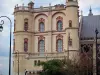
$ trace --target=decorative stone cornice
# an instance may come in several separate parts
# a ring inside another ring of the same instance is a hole
[[[75,5],[70,5],[66,6],[66,8],[71,7],[75,7],[79,8],[79,6]]]
[[[80,29],[77,27],[69,27],[65,28],[65,30],[70,29]]]
[[[60,54],[67,53],[69,51],[67,50],[63,50],[63,52],[58,53],[60,52],[46,52],[43,54]],[[33,53],[29,52],[19,52],[19,54],[23,54],[34,55],[32,56],[37,55],[41,53],[37,52]],[[79,52],[79,50],[68,50],[70,51],[74,51]],[[11,53],[14,54],[18,54],[15,52]]]
[[[80,40],[95,40],[95,38],[93,37],[81,37]],[[96,38],[99,39],[100,39],[100,37]]]
[[[93,40],[95,38],[91,37],[82,37],[84,38],[80,38],[80,40]]]
[[[13,32],[14,34],[19,33],[33,33],[35,32],[27,31],[15,31]]]
[[[54,32],[65,32],[65,30],[60,31],[54,30],[50,31],[46,31],[42,32],[37,31],[33,32],[29,31],[16,31],[12,33],[31,33],[38,34],[51,32],[53,33]]]
[[[31,32],[33,31],[17,31],[13,32],[14,34],[19,33],[29,33],[36,34],[40,34],[44,33],[53,32],[51,33],[57,32],[61,33],[64,32],[69,29],[80,29],[77,27],[68,27],[66,28],[61,31],[54,30],[50,31],[38,32],[40,31]]]

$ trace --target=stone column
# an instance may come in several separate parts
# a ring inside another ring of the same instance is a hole
[[[49,9],[49,13],[47,14],[49,14],[48,19],[48,48],[47,52],[52,52],[52,14],[51,9]],[[50,8],[51,8],[51,7],[50,6]]]
[[[32,33],[36,32],[35,31],[35,24],[34,13],[33,13],[31,22],[32,26]],[[35,50],[34,45],[35,47],[34,42],[34,34],[32,34],[32,40],[31,45],[32,49],[31,52],[34,53],[35,52],[34,48]]]

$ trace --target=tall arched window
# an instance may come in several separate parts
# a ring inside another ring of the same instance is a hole
[[[24,19],[24,30],[27,31],[28,29],[28,19],[26,19],[28,18]]]
[[[42,22],[40,22],[39,26],[39,30],[40,32],[44,32],[44,23]]]
[[[26,37],[24,40],[24,51],[27,52],[28,50],[28,39]]]
[[[62,24],[63,24],[61,20],[60,19],[57,23],[57,29],[58,31],[62,31]]]
[[[39,21],[39,30],[40,32],[44,32],[45,30],[45,19],[43,18],[41,18],[37,21]]]
[[[40,40],[39,43],[39,49],[40,55],[45,55],[43,54],[45,51],[45,44],[44,40]]]
[[[63,48],[63,43],[62,39],[58,39],[57,42],[57,50],[58,52],[62,52]]]

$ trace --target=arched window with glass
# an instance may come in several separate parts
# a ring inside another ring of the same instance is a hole
[[[58,31],[62,31],[62,26],[63,24],[61,20],[60,19],[57,23],[57,29]]]
[[[44,27],[44,22],[40,22],[39,25],[39,30],[40,32],[44,32],[45,26]]]
[[[38,46],[39,44],[39,51],[40,55],[44,55],[45,49],[45,44],[44,40],[40,40]]]
[[[58,52],[62,52],[63,50],[63,40],[62,39],[58,39],[57,42],[57,50]]]

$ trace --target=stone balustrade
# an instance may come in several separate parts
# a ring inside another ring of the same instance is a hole
[[[43,58],[44,60],[44,58],[48,59],[55,58],[61,58],[68,57],[68,52],[59,52],[61,53],[57,52],[55,53],[35,53],[27,54],[26,59],[30,59]]]
[[[45,7],[41,6],[39,7],[41,8],[31,8],[27,6],[21,5],[23,6],[17,6],[19,5],[15,6],[14,11],[15,12],[22,11],[26,11],[37,12],[46,11],[53,10],[51,11],[56,10],[60,10],[58,9],[62,10],[66,8],[66,6],[62,4],[57,4],[59,5]]]
[[[40,58],[47,58],[45,57],[50,58],[54,57],[52,58],[58,58],[62,57],[67,56],[68,52],[61,52],[49,53],[44,52],[46,53],[29,53],[19,52],[19,56],[21,56],[21,55],[25,57],[27,59]],[[15,58],[17,54],[16,52],[12,53],[15,54]]]
[[[66,57],[67,58],[69,54],[69,51],[62,51],[64,52],[59,52],[47,53],[49,52],[39,53],[40,52],[36,53],[31,53],[25,52],[27,53],[23,52],[19,52],[19,56],[22,56],[27,59],[31,59],[44,58],[42,59],[47,58],[51,58],[49,59],[54,58],[62,58]],[[17,54],[16,52],[12,53],[15,54],[15,58]],[[74,50],[69,50],[72,52],[74,52]],[[76,52],[76,51],[75,50],[75,52]]]

